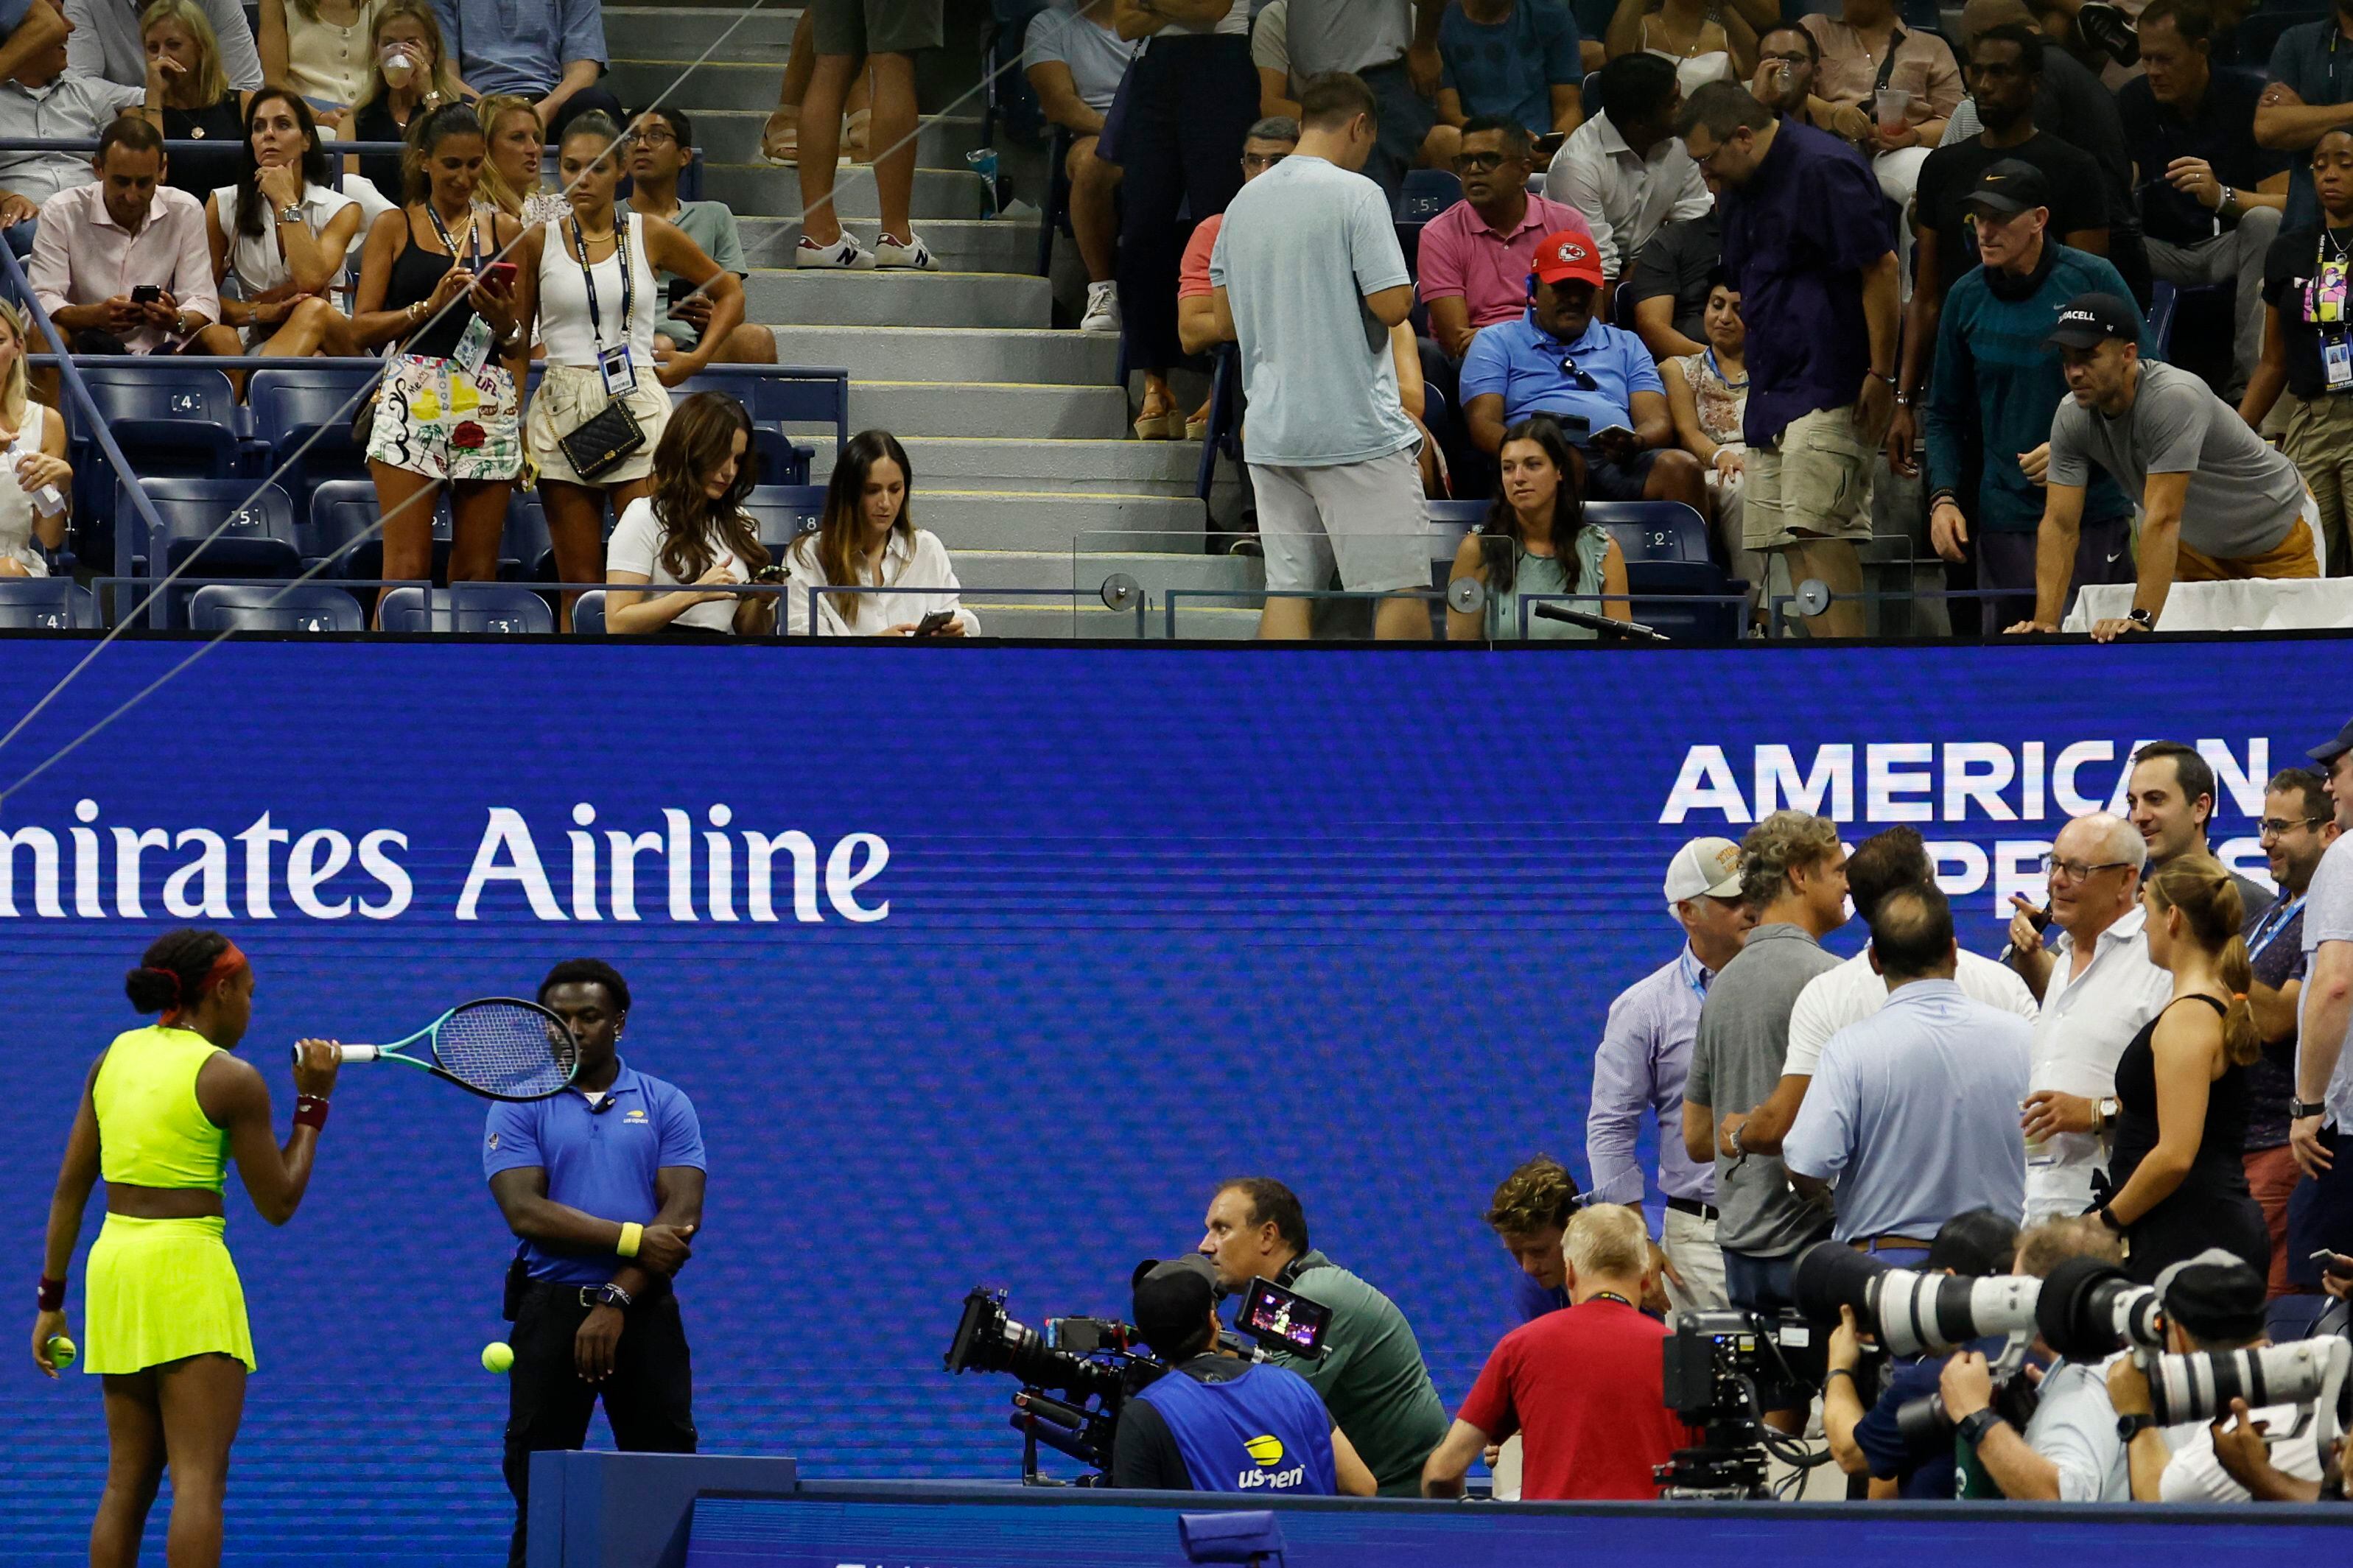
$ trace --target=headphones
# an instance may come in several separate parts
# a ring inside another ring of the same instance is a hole
[[[1536,295],[1539,283],[1538,275],[1532,270],[1526,279],[1526,304],[1532,308],[1536,304]]]

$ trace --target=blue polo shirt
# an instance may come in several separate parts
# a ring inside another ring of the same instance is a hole
[[[1564,344],[1538,329],[1532,308],[1519,319],[1496,322],[1479,331],[1465,356],[1459,382],[1463,405],[1478,395],[1502,395],[1506,426],[1539,411],[1581,417],[1596,431],[1613,425],[1631,426],[1630,395],[1640,391],[1663,395],[1663,384],[1649,351],[1634,332],[1594,321],[1575,342]],[[1561,365],[1567,358],[1598,382],[1598,390],[1581,390]]]
[[[1580,37],[1577,22],[1562,0],[1516,0],[1504,22],[1491,26],[1472,22],[1457,0],[1441,16],[1439,32],[1442,88],[1456,89],[1467,116],[1503,115],[1539,136],[1553,131],[1552,86],[1579,84],[1583,78]]]
[[[702,1137],[692,1102],[682,1091],[662,1080],[636,1072],[622,1064],[602,1110],[593,1109],[585,1091],[569,1089],[538,1102],[494,1104],[487,1116],[483,1161],[485,1180],[507,1170],[543,1167],[551,1200],[608,1221],[650,1223],[659,1210],[655,1190],[657,1171],[664,1167],[706,1168]],[[552,1253],[526,1242],[527,1270],[533,1279],[564,1284],[598,1284],[609,1279],[622,1260],[613,1254]]]

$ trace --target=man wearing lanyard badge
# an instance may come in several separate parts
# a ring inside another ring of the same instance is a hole
[[[2248,1070],[2250,1102],[2244,1163],[2251,1190],[2263,1208],[2274,1243],[2268,1295],[2273,1300],[2315,1289],[2317,1279],[2297,1280],[2286,1236],[2288,1200],[2299,1175],[2288,1142],[2289,1107],[2294,1099],[2298,1003],[2306,964],[2302,941],[2305,897],[2323,856],[2339,834],[2323,776],[2311,769],[2288,769],[2268,782],[2259,835],[2279,895],[2276,902],[2249,921],[2243,934],[2254,976],[2247,991],[2264,1053]]]

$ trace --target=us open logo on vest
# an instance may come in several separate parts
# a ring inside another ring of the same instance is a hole
[[[1288,1469],[1281,1469],[1285,1452],[1282,1440],[1271,1435],[1261,1435],[1245,1441],[1244,1449],[1258,1468],[1240,1471],[1237,1483],[1239,1489],[1288,1489],[1304,1485],[1307,1471],[1303,1463]]]

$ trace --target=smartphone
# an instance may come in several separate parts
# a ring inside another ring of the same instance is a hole
[[[696,287],[690,279],[673,275],[667,287],[667,303],[669,313],[675,316],[682,303],[696,292]]]
[[[157,285],[149,284],[135,286],[130,297],[133,304],[146,304],[159,301],[162,292],[161,287]]]
[[[2329,1248],[2321,1248],[2309,1254],[2309,1260],[2319,1267],[2324,1273],[2339,1278],[2353,1277],[2353,1261],[2348,1261]]]
[[[956,612],[950,610],[939,610],[926,614],[917,626],[913,635],[918,638],[936,635],[956,619]]]
[[[2046,931],[2052,923],[2052,914],[2048,905],[2038,909],[2031,909],[2026,911],[2030,922],[2035,931],[2039,932]]]
[[[480,280],[493,292],[504,292],[512,289],[518,271],[516,264],[511,261],[496,261],[485,268]]]

